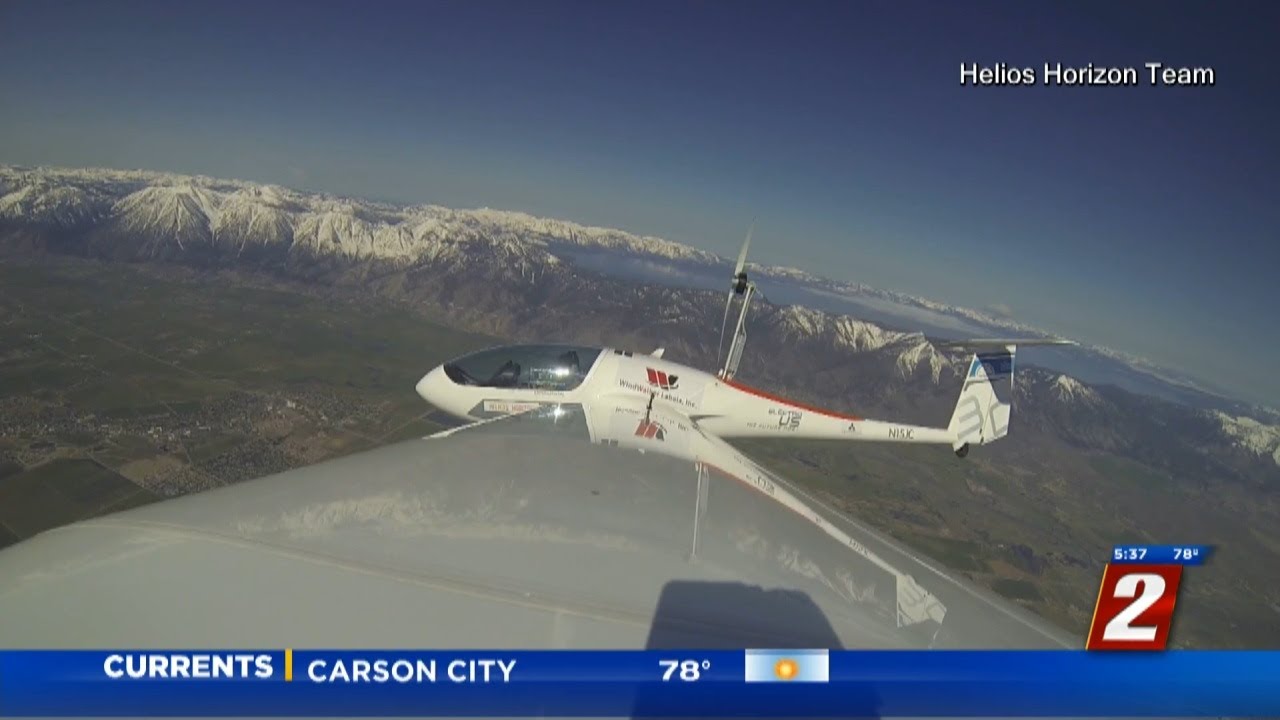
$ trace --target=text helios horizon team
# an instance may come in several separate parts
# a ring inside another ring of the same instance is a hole
[[[1096,66],[1091,63],[1081,66],[1073,66],[1058,62],[1044,62],[1039,69],[1033,66],[1016,66],[1004,63],[986,66],[975,63],[960,63],[960,85],[965,86],[1062,86],[1214,86],[1217,79],[1215,69],[1208,67],[1171,67],[1159,62],[1151,61],[1140,66]]]

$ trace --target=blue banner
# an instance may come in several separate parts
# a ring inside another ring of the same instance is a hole
[[[759,651],[314,651],[0,651],[0,716],[492,716],[860,716],[1280,716],[1280,652],[1175,651],[1160,653],[1086,653],[1079,651]]]

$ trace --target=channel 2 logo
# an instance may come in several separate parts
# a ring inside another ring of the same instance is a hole
[[[1105,567],[1086,644],[1086,650],[1120,650],[1161,651],[1167,648],[1184,566],[1201,564],[1212,549],[1207,546],[1116,546],[1110,561]]]

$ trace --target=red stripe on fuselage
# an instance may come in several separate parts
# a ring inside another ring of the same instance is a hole
[[[799,409],[844,420],[860,421],[864,418],[817,407],[792,400],[731,380],[721,379],[722,382],[731,387],[753,395]]]

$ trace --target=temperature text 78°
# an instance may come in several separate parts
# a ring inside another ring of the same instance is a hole
[[[691,659],[685,660],[666,659],[658,661],[663,670],[662,681],[666,682],[676,679],[686,682],[692,682],[700,679],[702,671],[710,669],[711,665],[710,660],[695,660]]]

